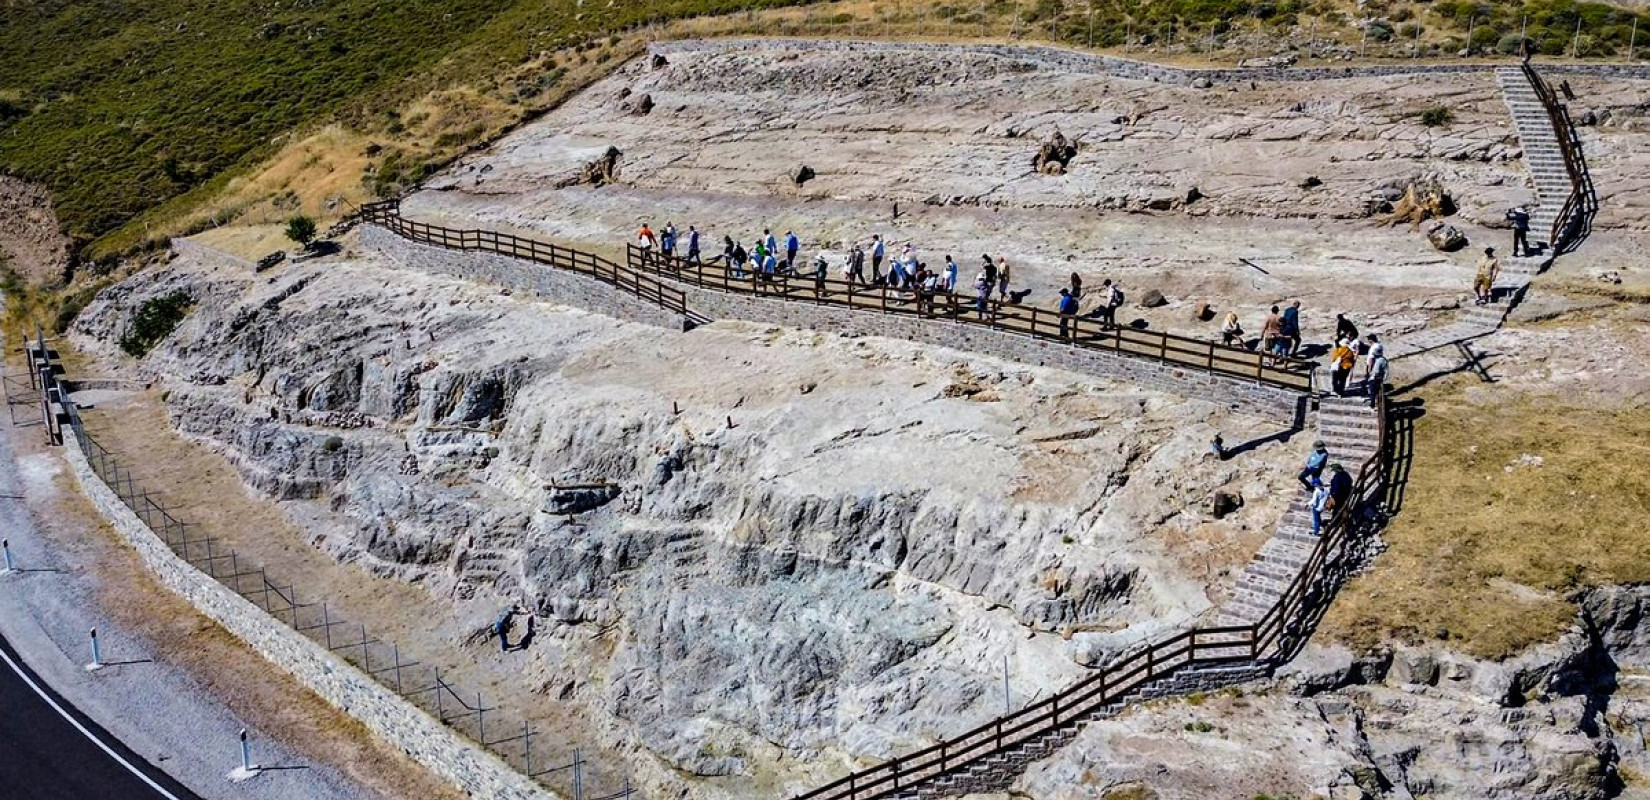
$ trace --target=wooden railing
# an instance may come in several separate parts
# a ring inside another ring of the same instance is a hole
[[[1568,113],[1567,105],[1560,101],[1545,80],[1534,70],[1527,55],[1521,63],[1522,72],[1544,108],[1551,124],[1571,183],[1571,191],[1554,219],[1548,240],[1555,254],[1565,252],[1584,236],[1597,210],[1596,195],[1584,157],[1580,149],[1575,126]]]
[[[1315,363],[1304,360],[1275,356],[1205,340],[1107,323],[1092,317],[1062,315],[1054,311],[987,299],[982,309],[975,297],[946,291],[926,292],[805,275],[767,274],[749,270],[736,271],[728,265],[699,263],[630,244],[626,262],[635,270],[696,286],[752,296],[807,302],[859,310],[955,321],[1085,348],[1109,351],[1304,392],[1312,390]]]
[[[1322,535],[1287,590],[1260,621],[1251,625],[1191,629],[1154,643],[1104,667],[1101,671],[1047,698],[953,738],[847,776],[794,798],[798,800],[878,800],[1030,743],[1080,721],[1085,716],[1125,700],[1146,685],[1187,668],[1258,663],[1267,652],[1285,660],[1308,633],[1305,620],[1320,588],[1326,565],[1356,531],[1366,507],[1380,496],[1388,467],[1385,393],[1376,403],[1380,448],[1362,467],[1354,483],[1353,501],[1344,505],[1326,525]]]
[[[590,253],[506,233],[475,229],[454,229],[410,221],[401,216],[398,201],[392,200],[364,205],[359,215],[362,220],[379,225],[404,238],[421,243],[455,250],[487,252],[529,261],[586,275],[625,291],[674,313],[687,314],[685,297],[682,291],[657,279]]]

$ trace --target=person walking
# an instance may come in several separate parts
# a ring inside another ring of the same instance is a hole
[[[1060,339],[1065,340],[1069,339],[1071,325],[1078,311],[1077,299],[1071,296],[1069,289],[1063,288],[1060,291],[1060,298],[1058,306],[1060,333]]]
[[[1315,537],[1321,536],[1324,513],[1330,509],[1331,499],[1329,488],[1319,478],[1313,477],[1310,488],[1312,492],[1309,502],[1309,507],[1311,512],[1312,526],[1311,534]]]
[[[1287,355],[1294,356],[1298,350],[1301,343],[1301,332],[1299,310],[1301,304],[1298,299],[1293,301],[1282,311],[1280,328],[1282,336],[1287,340]]]
[[[1340,340],[1330,354],[1330,364],[1332,371],[1332,388],[1335,396],[1344,396],[1348,378],[1355,364],[1356,358],[1356,343],[1352,341]]]
[[[695,227],[690,225],[688,239],[687,260],[692,263],[699,264],[701,255],[700,244],[700,234]]]
[[[1117,309],[1122,305],[1122,290],[1108,278],[1103,281],[1098,311],[1101,319],[1107,326],[1116,326],[1115,316]],[[1073,272],[1074,285],[1080,286],[1080,278]]]
[[[1390,371],[1390,364],[1384,353],[1378,351],[1371,357],[1365,380],[1366,404],[1373,409],[1376,405],[1377,400],[1384,387]],[[1379,349],[1381,347],[1378,343],[1375,348]]]
[[[1357,342],[1359,335],[1359,331],[1356,325],[1349,320],[1344,314],[1336,314],[1336,330],[1335,337],[1336,341],[1350,341]]]
[[[988,279],[986,274],[982,271],[977,277],[975,284],[976,308],[979,318],[983,320],[987,317],[986,312],[991,290],[991,283]]]
[[[1528,239],[1530,216],[1525,206],[1521,205],[1509,210],[1506,215],[1506,219],[1512,224],[1513,232],[1513,253],[1515,257],[1531,255]]]
[[[847,278],[850,283],[865,284],[864,272],[865,254],[863,247],[856,243],[853,247],[849,257],[847,271]]]
[[[508,637],[509,633],[513,626],[514,618],[520,609],[516,604],[505,609],[496,620],[492,627],[494,633],[500,644],[501,652],[508,652],[510,648]]]
[[[986,281],[994,287],[997,279],[997,265],[988,253],[982,256],[982,273]]]
[[[800,244],[799,238],[791,231],[787,231],[785,240],[786,260],[787,267],[794,270],[796,256],[799,250]]]
[[[879,284],[883,282],[881,267],[886,254],[885,245],[879,234],[873,234],[872,239],[871,257],[872,271],[872,284]]]
[[[729,257],[732,268],[736,277],[741,279],[745,277],[745,266],[748,259],[749,255],[742,245],[733,242],[733,248]]]
[[[1481,306],[1492,302],[1494,282],[1498,276],[1500,267],[1498,259],[1494,255],[1494,247],[1486,247],[1483,258],[1479,262],[1474,280],[1473,287],[1476,297],[1476,304]]]
[[[825,290],[825,285],[827,278],[827,261],[824,254],[822,252],[816,256],[815,265],[815,284],[816,294],[823,295]]]
[[[954,293],[957,285],[958,271],[958,266],[953,259],[948,253],[945,257],[945,290],[949,293]]]
[[[1329,455],[1325,443],[1321,440],[1315,442],[1312,451],[1309,455],[1302,470],[1298,475],[1298,479],[1305,488],[1310,491],[1315,481],[1320,477],[1328,462]]]
[[[661,237],[661,251],[667,258],[673,256],[677,241],[677,232],[673,223],[667,222],[666,226],[663,230]]]
[[[1076,271],[1070,274],[1069,285],[1072,296],[1080,300],[1082,293],[1081,289],[1082,285],[1082,278]]]
[[[645,221],[639,231],[637,237],[637,242],[640,247],[645,250],[651,250],[656,247],[658,243],[654,232]]]
[[[1262,336],[1262,344],[1264,352],[1269,355],[1277,353],[1283,339],[1281,318],[1278,305],[1270,306],[1270,312],[1263,325]]]
[[[1000,302],[1006,302],[1008,299],[1011,276],[1010,267],[1006,259],[999,256],[998,260],[999,264],[998,287]]]
[[[769,254],[775,254],[777,259],[778,247],[778,243],[776,238],[769,228],[763,228],[764,257]]]
[[[1340,463],[1332,463],[1329,468],[1330,476],[1328,487],[1330,496],[1329,509],[1334,510],[1343,508],[1347,505],[1351,498],[1353,482],[1352,477]]]
[[[1222,344],[1229,347],[1241,347],[1245,344],[1243,338],[1244,332],[1235,311],[1229,311],[1222,323]]]

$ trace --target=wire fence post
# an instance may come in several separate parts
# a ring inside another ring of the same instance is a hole
[[[92,662],[85,666],[87,671],[96,671],[104,667],[101,657],[101,653],[97,630],[95,627],[90,629],[90,640],[92,656]]]
[[[9,539],[4,540],[0,540],[0,551],[3,551],[4,566],[3,573],[9,573],[15,571],[15,565],[12,553],[9,546]]]
[[[573,768],[574,800],[584,800],[583,781],[583,765],[582,754],[580,750],[575,749],[574,753]]]

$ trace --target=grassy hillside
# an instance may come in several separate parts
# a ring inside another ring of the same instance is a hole
[[[838,0],[777,17],[757,12],[803,0],[117,0],[0,0],[0,169],[49,186],[62,222],[79,245],[98,240],[92,254],[121,251],[221,216],[239,214],[258,201],[270,216],[304,206],[313,199],[287,193],[295,186],[390,192],[424,176],[435,164],[556,100],[558,83],[587,78],[633,52],[637,40],[614,35],[641,25],[737,12],[709,31],[797,35],[986,37],[1053,40],[1076,46],[1125,47],[1144,57],[1234,57],[1296,48],[1321,58],[1453,55],[1464,47],[1483,54],[1516,50],[1521,32],[1544,54],[1578,52],[1582,57],[1619,56],[1633,39],[1633,15],[1611,5],[1571,0],[1441,0],[1435,3],[1369,0],[1360,9],[1344,0]],[[282,177],[247,189],[274,160]],[[1650,39],[1650,15],[1639,15],[1644,39]],[[342,122],[313,142],[324,124]]]
[[[576,0],[294,0],[47,0],[36,2],[7,1],[0,10],[0,168],[52,188],[68,232],[83,242],[115,230],[143,211],[273,151],[281,135],[328,115],[368,116],[375,105],[394,102],[452,82],[493,72],[552,50],[642,23],[682,16],[786,4],[789,0],[678,0],[584,4]]]

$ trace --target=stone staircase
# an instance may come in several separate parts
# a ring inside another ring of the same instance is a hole
[[[675,531],[666,536],[663,546],[666,573],[678,590],[683,590],[693,583],[708,578],[710,572],[709,557],[705,534],[695,531]]]
[[[1309,558],[1317,542],[1311,531],[1310,495],[1302,487],[1292,487],[1296,495],[1268,541],[1264,544],[1239,578],[1233,593],[1217,615],[1216,626],[1240,626],[1258,623],[1285,593]],[[1330,464],[1340,464],[1355,478],[1366,462],[1377,455],[1381,446],[1379,420],[1361,397],[1324,397],[1318,403],[1318,436],[1327,446]]]
[[[486,548],[478,548],[469,551],[462,556],[456,572],[460,580],[471,583],[489,585],[496,584],[511,571],[514,565],[515,555],[512,551]]]
[[[1531,215],[1529,241],[1540,255],[1511,257],[1511,238],[1496,248],[1502,253],[1500,273],[1493,287],[1494,303],[1463,307],[1452,322],[1419,331],[1387,345],[1389,359],[1406,357],[1489,334],[1500,327],[1533,278],[1545,269],[1555,257],[1554,243],[1549,241],[1554,222],[1574,188],[1550,116],[1520,67],[1499,67],[1495,73],[1519,136],[1524,158],[1534,186],[1536,199]]]

